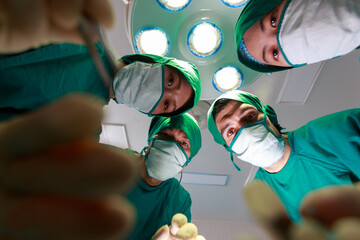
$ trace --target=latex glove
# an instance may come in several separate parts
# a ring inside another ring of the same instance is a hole
[[[98,143],[93,136],[99,129],[102,117],[102,106],[89,97],[83,96],[70,96],[36,111],[21,116],[0,124],[0,239],[50,239],[55,240],[74,239],[117,239],[125,234],[132,226],[135,211],[131,205],[117,193],[128,188],[135,180],[135,166],[134,161],[130,155],[123,151]]]
[[[79,43],[84,42],[77,30],[81,16],[85,16],[105,27],[111,27],[115,18],[108,0],[0,0],[0,53],[15,53],[24,51],[33,48],[52,43],[68,42]]]
[[[281,201],[272,189],[265,183],[261,181],[254,181],[245,188],[245,198],[250,210],[258,221],[269,234],[272,239],[280,239],[301,240],[306,239],[329,240],[335,236],[339,240],[345,240],[360,239],[360,185],[356,183],[355,187],[349,185],[343,186],[332,186],[323,188],[312,192],[307,195],[302,202],[300,212],[304,216],[304,220],[299,224],[294,224],[290,219]]]
[[[187,218],[184,214],[178,213],[173,216],[171,226],[165,225],[158,230],[154,235],[151,240],[205,240],[204,236],[198,235],[197,227],[193,223],[189,223],[187,222]]]

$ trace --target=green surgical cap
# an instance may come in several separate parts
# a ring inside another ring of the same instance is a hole
[[[191,154],[189,158],[190,160],[197,154],[201,147],[202,143],[200,128],[196,120],[190,115],[186,113],[175,117],[153,117],[150,125],[148,137],[148,144],[154,135],[163,130],[168,129],[180,129],[186,133],[190,143]]]
[[[252,61],[248,56],[248,51],[242,46],[241,42],[245,33],[251,26],[262,18],[284,0],[250,0],[244,8],[240,15],[235,28],[235,34],[237,50],[238,58],[242,64],[256,71],[261,72],[272,72],[286,70],[292,67],[284,67],[261,64],[257,63],[256,61]]]
[[[160,56],[148,54],[133,54],[131,55],[127,55],[120,58],[127,64],[129,64],[138,61],[152,63],[159,63],[167,65],[175,68],[181,72],[185,77],[190,84],[194,92],[194,99],[184,108],[186,109],[181,108],[180,111],[176,111],[169,116],[175,116],[190,110],[198,103],[200,99],[201,91],[200,77],[196,66],[189,62],[167,57]]]
[[[225,141],[221,135],[215,123],[215,119],[213,117],[213,109],[216,102],[221,99],[230,99],[249,104],[253,106],[260,111],[267,114],[270,120],[278,129],[282,129],[278,123],[277,116],[274,110],[271,106],[267,105],[263,106],[261,102],[258,97],[250,93],[239,90],[234,90],[225,93],[221,95],[214,101],[209,110],[207,114],[208,128],[214,138],[215,142],[222,145],[226,147],[227,146]]]

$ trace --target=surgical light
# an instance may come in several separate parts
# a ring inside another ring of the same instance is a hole
[[[188,46],[190,50],[195,56],[202,57],[210,57],[218,51],[221,46],[222,42],[222,34],[220,30],[214,23],[206,22],[200,22],[193,27],[190,31],[188,37]]]
[[[224,92],[236,89],[239,89],[241,86],[243,81],[243,77],[242,73],[237,67],[233,66],[223,66],[216,71],[213,76],[212,81],[215,88],[217,90],[221,92]]]
[[[191,1],[192,0],[157,0],[160,5],[161,6],[166,10],[173,12],[175,12],[183,10]]]
[[[152,54],[164,56],[168,54],[169,48],[169,40],[165,32],[159,28],[155,27],[147,27],[142,29],[140,29],[135,38],[135,47],[138,53],[147,54]]]
[[[234,8],[243,6],[249,1],[247,0],[221,0],[224,4],[230,7],[234,7]]]

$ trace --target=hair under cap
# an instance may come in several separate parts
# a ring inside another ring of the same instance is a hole
[[[258,110],[264,113],[266,113],[272,123],[279,129],[282,127],[278,123],[277,116],[274,110],[271,106],[267,105],[263,106],[261,102],[258,97],[250,93],[239,90],[234,90],[225,93],[219,96],[213,103],[208,111],[207,116],[208,128],[214,138],[215,142],[222,145],[226,147],[227,146],[225,141],[221,135],[215,123],[215,120],[213,116],[213,110],[214,106],[218,100],[223,99],[228,99],[237,101],[249,104],[253,106]]]
[[[194,97],[189,105],[184,109],[180,112],[176,112],[169,115],[174,116],[181,114],[190,110],[199,102],[201,93],[201,89],[200,76],[197,67],[193,64],[189,62],[167,57],[160,56],[149,54],[133,54],[131,55],[126,55],[121,58],[126,64],[129,64],[138,61],[152,63],[158,63],[167,65],[173,67],[181,72],[187,80],[191,86],[194,92]]]
[[[153,117],[150,126],[148,136],[148,144],[149,144],[153,136],[163,130],[168,129],[180,129],[186,133],[190,143],[190,147],[191,153],[189,159],[191,159],[197,154],[200,149],[202,144],[201,133],[200,128],[197,122],[191,115],[186,113],[175,117]]]

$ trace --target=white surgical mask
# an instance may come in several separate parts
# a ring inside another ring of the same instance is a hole
[[[289,64],[294,66],[313,63],[337,57],[346,54],[351,51],[360,46],[360,0],[291,0],[288,6],[285,5],[282,21],[279,22],[278,38],[278,42],[284,56],[288,61]]]
[[[148,154],[145,158],[145,165],[147,173],[150,177],[163,181],[164,181],[173,177],[180,172],[183,168],[190,161],[182,148],[175,141],[156,138],[152,140],[152,144]]]
[[[135,62],[121,68],[116,74],[113,83],[113,88],[115,96],[115,100],[119,103],[124,104],[141,112],[150,115],[154,109],[155,109],[163,95],[164,89],[163,85],[164,83],[164,66],[160,64],[152,64],[141,62]]]
[[[264,114],[264,118],[262,121],[252,124],[247,125],[241,128],[233,140],[230,146],[231,151],[235,153],[240,160],[247,162],[259,167],[265,168],[270,166],[277,162],[283,156],[285,148],[285,143],[282,137],[278,138],[269,130],[266,124],[266,114]],[[235,167],[239,169],[238,167],[234,163]]]

